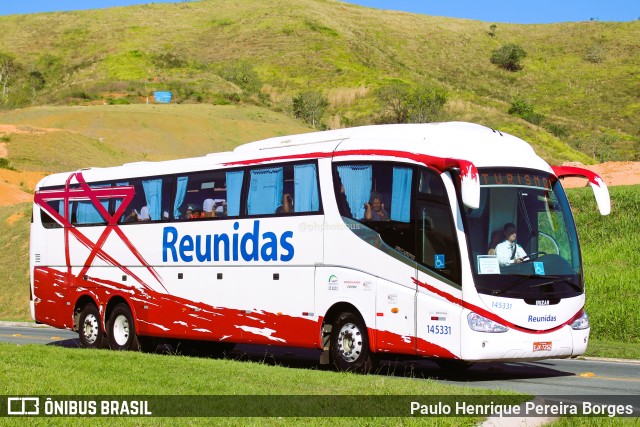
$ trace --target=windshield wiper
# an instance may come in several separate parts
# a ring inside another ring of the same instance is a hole
[[[551,276],[534,276],[537,277],[542,277],[546,278],[555,279],[550,281],[538,284],[532,285],[529,287],[532,288],[539,287],[547,285],[556,284],[554,283],[564,282],[568,284],[573,288],[578,291],[583,291],[582,287],[571,280],[567,278],[563,278]]]
[[[581,287],[572,281],[568,279],[557,276],[543,275],[529,274],[510,274],[513,276],[518,276],[521,278],[516,281],[510,285],[505,288],[500,289],[492,291],[492,295],[496,296],[501,295],[523,283],[525,281],[529,279],[549,279],[551,280],[542,283],[530,285],[529,288],[534,288],[557,283],[563,281],[569,284],[575,289],[579,291],[584,291]]]

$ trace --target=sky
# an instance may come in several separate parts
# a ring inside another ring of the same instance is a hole
[[[601,21],[632,21],[640,19],[640,0],[466,0],[347,0],[351,3],[381,9],[397,10],[430,15],[473,19],[496,23],[515,23],[522,24],[570,22],[596,20]],[[0,0],[0,15],[102,8],[147,3],[182,2],[190,0],[156,0],[152,2],[147,0]]]

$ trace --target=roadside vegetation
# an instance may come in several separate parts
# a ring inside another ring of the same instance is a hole
[[[610,187],[612,210],[610,216],[600,217],[591,188],[569,189],[567,193],[575,218],[582,251],[585,272],[586,292],[586,309],[591,321],[591,337],[596,341],[628,343],[640,348],[640,267],[640,234],[632,230],[640,230],[640,185]],[[597,345],[593,347],[599,355],[610,357],[619,357],[620,353],[615,346]]]
[[[444,385],[433,380],[407,381],[405,377],[422,378],[411,371],[393,374],[365,375],[279,366],[267,363],[126,352],[74,349],[52,346],[0,344],[0,364],[3,368],[4,380],[0,385],[0,395],[54,395],[58,396],[109,395],[130,396],[139,399],[152,395],[289,395],[293,401],[297,395],[324,395],[335,396],[346,395],[423,396],[454,395],[475,396],[488,394],[485,389]],[[423,417],[410,418],[253,418],[198,418],[180,419],[178,423],[185,425],[245,425],[249,423],[284,426],[305,424],[312,426],[355,425],[393,425],[422,426],[473,426],[482,421],[482,417]],[[91,425],[175,425],[177,418],[101,418],[91,418]],[[47,425],[66,425],[87,423],[85,418],[47,418]],[[514,403],[526,400],[526,395],[492,390],[490,394],[513,396]],[[3,425],[24,425],[24,417],[3,419]]]

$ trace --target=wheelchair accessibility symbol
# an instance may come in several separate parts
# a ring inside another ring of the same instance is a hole
[[[445,255],[443,254],[435,254],[434,261],[435,268],[440,269],[446,268],[445,267]]]
[[[534,267],[534,273],[537,275],[545,275],[544,264],[543,262],[535,262],[533,263]]]

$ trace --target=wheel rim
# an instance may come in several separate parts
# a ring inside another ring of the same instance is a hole
[[[356,325],[352,323],[347,323],[341,327],[338,337],[338,349],[341,356],[346,362],[354,362],[359,358],[363,348],[362,341],[362,333]]]
[[[129,330],[129,323],[125,315],[118,315],[114,321],[113,326],[113,338],[116,343],[121,346],[124,346],[127,342],[129,338],[130,331]]]
[[[88,344],[94,344],[97,340],[99,332],[99,322],[96,316],[92,314],[88,314],[85,318],[83,324],[82,330],[84,339]]]

